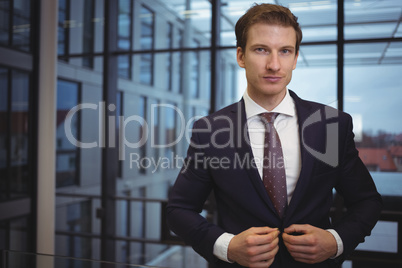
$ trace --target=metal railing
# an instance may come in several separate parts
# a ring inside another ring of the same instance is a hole
[[[207,267],[205,260],[193,251],[188,248],[180,238],[171,233],[166,224],[166,212],[167,199],[147,198],[143,198],[124,196],[114,196],[112,199],[116,202],[121,202],[125,203],[125,224],[127,228],[125,233],[117,233],[111,236],[107,236],[108,240],[116,243],[124,244],[125,257],[115,259],[120,261],[122,258],[124,262],[143,264],[147,265],[152,264],[160,266],[180,268],[196,268]],[[155,210],[160,211],[160,215],[155,216],[159,222],[159,230],[154,230],[161,236],[150,238],[146,236],[146,230],[148,223],[144,220],[148,217],[147,213],[158,213],[153,210],[148,211],[145,209],[141,211],[141,208],[153,203],[156,205]],[[102,241],[102,233],[97,233],[56,229],[55,235],[67,237],[71,241],[78,238],[89,239],[92,241]],[[101,197],[96,195],[57,193],[57,197],[68,198],[75,202],[100,200]],[[137,228],[136,232],[139,236],[130,235],[129,226],[133,226],[133,221],[142,221]],[[151,253],[147,251],[150,245],[156,245],[165,246],[164,249],[157,253],[153,252]],[[193,262],[200,263],[199,267],[185,265],[187,260],[191,260]],[[138,206],[141,214],[137,215],[129,208],[132,206]],[[100,209],[96,209],[97,217],[101,218],[104,212]],[[137,257],[133,257],[133,248],[135,248],[134,254]]]
[[[353,268],[363,268],[379,267],[383,266],[389,268],[398,268],[402,267],[402,239],[399,238],[402,236],[402,212],[394,211],[382,211],[380,219],[382,221],[392,222],[397,224],[397,252],[384,252],[372,250],[356,250],[348,259],[352,264]],[[163,199],[156,199],[115,196],[115,200],[129,203],[135,202],[139,202],[143,205],[150,202],[159,204],[161,213],[160,218],[160,235],[159,239],[151,239],[143,237],[139,237],[121,236],[117,235],[108,238],[117,241],[136,242],[144,244],[157,244],[173,246],[175,245],[184,246],[183,241],[172,233],[169,230],[166,223],[166,209],[167,200]],[[79,232],[72,232],[56,230],[56,235],[64,235],[74,237],[101,238],[100,234],[85,233]],[[88,198],[92,199],[96,198],[100,199],[100,196],[59,193],[58,196],[78,198]],[[208,203],[204,206],[208,220],[212,220],[214,216],[214,208],[213,204]],[[343,213],[338,211],[334,208],[330,214],[338,213],[338,216]],[[127,217],[129,226],[132,215],[128,214]]]
[[[47,268],[70,267],[99,267],[106,268],[104,267],[123,268],[130,268],[134,267],[139,268],[163,268],[159,266],[155,266],[139,265],[105,261],[99,260],[94,260],[70,257],[24,252],[8,250],[1,250],[0,268],[23,268],[30,267]]]
[[[402,238],[401,240],[402,232],[402,212],[394,211],[382,211],[380,218],[380,221],[396,223],[397,227],[396,248],[396,252],[387,252],[375,251],[375,249],[369,250],[361,250],[357,249],[348,259],[352,262],[352,268],[375,268],[379,267],[394,268],[402,268]]]

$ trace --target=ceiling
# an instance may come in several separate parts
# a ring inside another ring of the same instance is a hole
[[[345,23],[344,34],[345,40],[354,40],[392,38],[402,38],[402,0],[345,0]],[[301,0],[269,0],[264,2],[280,4],[289,7],[298,18],[303,31],[303,42],[337,41],[337,0],[315,0],[311,1]],[[345,44],[345,64],[381,64],[402,63],[402,42],[396,42]],[[190,19],[192,26],[209,39],[211,34],[211,3],[207,0],[191,0],[188,8],[186,10],[186,0],[164,0],[164,4],[182,19]],[[223,0],[221,12],[221,46],[235,46],[234,26],[238,18],[256,1],[232,0]],[[336,45],[319,45],[317,46],[302,46],[303,59],[301,65],[309,66],[316,65],[329,65],[336,64]]]

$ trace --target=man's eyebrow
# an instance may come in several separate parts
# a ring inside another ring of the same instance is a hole
[[[260,47],[268,48],[270,46],[268,46],[264,44],[257,43],[255,44],[251,44],[250,46],[251,48]]]
[[[254,44],[251,44],[250,46],[251,48],[260,47],[269,48],[269,46],[264,44],[258,43]],[[293,45],[285,45],[280,47],[282,49],[295,49],[295,46]]]
[[[287,45],[283,45],[282,48],[293,48],[294,50],[295,46],[296,45],[292,45],[291,44]]]
[[[283,46],[282,49],[290,49],[295,50],[295,46],[289,45],[285,46]]]

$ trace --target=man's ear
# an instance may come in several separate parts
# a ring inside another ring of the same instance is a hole
[[[243,68],[245,67],[244,60],[244,53],[241,47],[237,47],[237,62],[240,67]]]

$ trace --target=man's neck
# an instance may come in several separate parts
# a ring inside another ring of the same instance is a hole
[[[268,111],[271,111],[280,104],[285,97],[286,95],[287,90],[283,90],[278,94],[268,95],[259,94],[261,95],[254,95],[250,93],[251,92],[247,90],[247,92],[250,98],[259,105]]]

